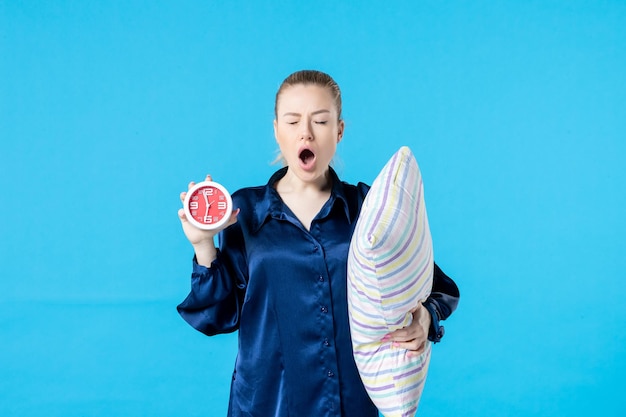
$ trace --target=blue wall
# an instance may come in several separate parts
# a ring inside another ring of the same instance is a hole
[[[225,414],[230,373],[236,349],[236,334],[206,339],[177,317],[174,307],[187,294],[192,252],[177,221],[178,193],[208,172],[231,189],[264,183],[274,169],[273,98],[282,78],[300,68],[316,68],[331,73],[342,87],[347,131],[339,149],[339,171],[345,180],[371,182],[388,157],[401,145],[410,145],[418,159],[426,182],[426,196],[438,263],[457,280],[463,294],[460,308],[448,321],[445,341],[436,346],[419,414],[427,416],[518,416],[625,415],[622,377],[626,372],[624,219],[626,167],[626,3],[619,1],[480,1],[314,2],[219,2],[190,0],[86,2],[60,1],[1,1],[0,11],[0,416],[220,416]]]

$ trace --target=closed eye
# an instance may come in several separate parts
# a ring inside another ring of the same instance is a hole
[[[316,121],[315,123],[320,125],[324,125],[327,124],[327,121]]]

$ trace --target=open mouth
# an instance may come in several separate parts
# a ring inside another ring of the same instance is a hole
[[[315,154],[312,151],[308,149],[304,149],[299,153],[299,158],[304,166],[308,166],[312,163],[315,158]]]

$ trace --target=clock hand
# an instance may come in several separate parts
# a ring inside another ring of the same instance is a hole
[[[207,217],[210,209],[210,206],[215,202],[213,201],[209,202],[207,196],[205,196],[205,203],[206,201],[205,210],[205,217]]]
[[[205,201],[205,219],[208,215],[208,211],[209,213],[210,205],[213,203],[209,203],[208,196],[206,192],[203,192],[202,194]]]

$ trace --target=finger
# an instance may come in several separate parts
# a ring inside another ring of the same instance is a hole
[[[409,341],[401,342],[392,342],[392,348],[404,349],[415,352],[419,353],[423,352],[428,342],[427,337],[420,337]]]
[[[396,330],[390,333],[386,337],[385,339],[400,342],[406,342],[414,339],[418,336],[418,332],[415,326],[412,324],[404,328]]]
[[[185,222],[187,221],[185,211],[183,208],[180,208],[177,213],[179,218],[182,221],[180,222]]]
[[[182,203],[183,201],[183,204],[186,197],[187,193],[188,192],[181,192],[180,195],[180,199]]]
[[[399,349],[403,349],[413,351],[415,351],[420,348],[421,344],[415,338],[414,340],[403,342],[393,342],[392,344],[393,348]]]
[[[212,176],[208,174],[207,173],[205,180],[206,181],[212,181]]]
[[[418,349],[414,350],[408,350],[407,355],[407,356],[412,357],[416,357],[421,355],[425,353],[427,345],[427,343],[425,342],[421,344]]]
[[[194,180],[193,182],[192,180],[190,183],[189,181],[188,188],[189,189],[191,189],[195,184]]]

